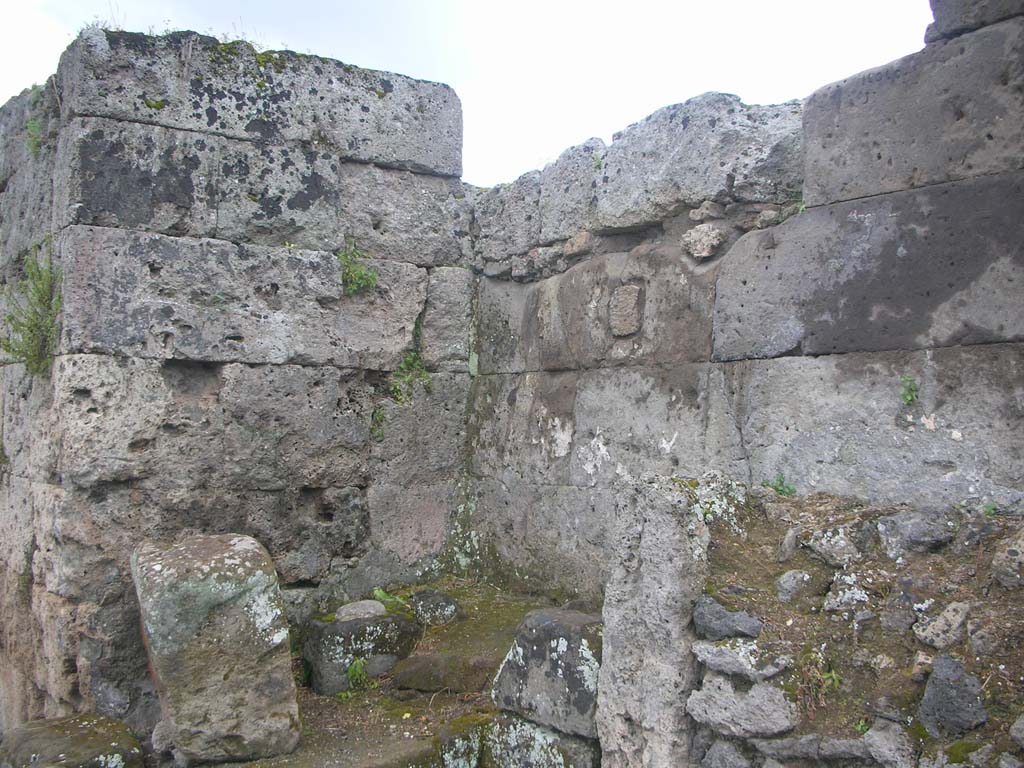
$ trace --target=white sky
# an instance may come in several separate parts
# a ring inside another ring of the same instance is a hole
[[[464,115],[464,180],[483,186],[509,180],[553,160],[566,148],[596,135],[609,142],[612,134],[661,107],[712,90],[736,93],[749,103],[771,103],[804,97],[820,86],[920,49],[931,14],[927,0],[732,0],[587,0],[519,0],[500,2],[489,0],[178,0],[15,0],[7,5],[0,31],[0,103],[54,71],[60,54],[81,27],[95,20],[127,30],[159,33],[174,28],[245,38],[268,48],[286,48],[453,85],[462,100]]]

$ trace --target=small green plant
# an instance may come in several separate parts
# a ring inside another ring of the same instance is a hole
[[[861,735],[865,734],[870,730],[871,726],[866,718],[861,718],[855,725],[854,727],[857,733]]]
[[[143,102],[147,108],[157,111],[163,110],[167,105],[167,101],[164,99],[151,99],[143,95]]]
[[[359,657],[355,657],[346,671],[346,676],[349,690],[354,691],[364,690],[368,687],[369,681],[369,677],[366,671],[366,659]]]
[[[57,346],[59,331],[58,319],[62,305],[61,288],[61,269],[54,267],[47,240],[47,254],[44,262],[39,259],[40,246],[36,246],[24,260],[25,276],[14,292],[8,291],[9,313],[5,316],[7,336],[0,339],[0,349],[15,362],[23,363],[32,375],[48,375]]]
[[[900,378],[900,397],[906,405],[910,405],[916,402],[919,397],[919,387],[917,382],[912,376],[904,374]]]
[[[796,495],[796,488],[791,484],[787,483],[783,475],[779,474],[771,481],[763,481],[761,485],[772,489],[781,496],[789,497]]]
[[[814,648],[805,647],[797,660],[791,681],[784,687],[793,696],[809,720],[814,720],[816,711],[826,705],[832,692],[838,690],[841,684],[841,677],[830,662],[826,661],[821,652]]]
[[[25,142],[26,146],[33,158],[35,158],[39,156],[43,144],[42,135],[42,126],[40,120],[36,117],[30,117],[26,123],[26,135]]]
[[[261,69],[272,68],[275,72],[280,73],[284,71],[285,67],[285,61],[283,56],[279,53],[271,51],[255,52],[255,59],[257,66]]]
[[[335,253],[341,266],[341,275],[344,293],[349,296],[371,290],[376,287],[378,278],[377,271],[365,265],[366,254],[359,250],[353,238],[346,238],[345,246]]]
[[[406,611],[409,607],[407,602],[400,597],[391,594],[378,586],[372,591],[373,598],[384,605],[389,610],[395,610]]]
[[[414,393],[416,384],[420,383],[429,393],[431,386],[431,379],[419,352],[411,351],[406,354],[398,368],[392,372],[389,382],[389,390],[392,398],[398,403],[404,403],[410,400]]]
[[[370,435],[375,440],[382,440],[384,436],[384,427],[386,419],[386,415],[383,407],[379,405],[372,410],[370,421]]]
[[[593,163],[595,170],[601,170],[603,166],[603,158],[595,156]]]

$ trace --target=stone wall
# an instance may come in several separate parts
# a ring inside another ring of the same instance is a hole
[[[704,571],[681,566],[687,594],[656,593],[668,578],[655,559],[662,530],[681,546],[706,532],[678,529],[671,494],[652,493],[648,479],[697,478],[712,468],[749,486],[782,477],[802,494],[820,491],[938,510],[964,502],[1019,515],[1024,503],[1024,231],[1024,10],[1015,2],[934,0],[936,21],[924,51],[821,89],[803,103],[749,107],[733,96],[712,93],[658,111],[613,138],[572,147],[545,169],[485,191],[460,182],[461,113],[448,87],[291,53],[264,53],[184,32],[161,37],[87,31],[66,51],[55,78],[0,108],[0,274],[11,286],[22,276],[26,251],[47,238],[62,272],[61,336],[50,376],[30,376],[22,364],[3,367],[3,502],[0,513],[0,731],[31,717],[92,709],[148,728],[157,716],[126,561],[140,539],[232,531],[257,537],[274,559],[294,621],[383,584],[413,581],[444,568],[504,578],[537,590],[598,602],[611,578],[607,664],[626,718],[648,698],[630,685],[630,661],[614,651],[673,637],[636,680],[660,679],[659,668],[691,660],[689,614]],[[373,289],[349,295],[337,254],[355,244],[378,279]],[[602,724],[622,745],[663,730],[654,711],[634,729]],[[685,668],[667,722],[687,723],[682,703],[698,674]],[[689,753],[690,736],[673,732],[651,750],[662,755]],[[678,619],[671,627],[635,614],[635,595]]]
[[[935,3],[942,28],[957,28],[953,16],[980,28],[947,40],[942,35],[917,54],[828,86],[800,104],[748,108],[733,97],[710,94],[659,112],[620,133],[609,148],[596,139],[567,151],[552,166],[484,194],[475,211],[480,234],[480,382],[471,430],[478,527],[512,574],[537,585],[598,598],[610,567],[616,500],[624,483],[647,474],[693,477],[713,468],[753,486],[781,475],[801,492],[827,491],[884,503],[910,502],[928,509],[966,502],[1020,510],[1024,492],[1024,458],[1017,435],[1024,426],[1024,223],[1023,19],[1019,15],[987,26],[971,3]],[[911,403],[900,394],[904,376],[917,391]]]
[[[4,450],[0,665],[0,730],[29,718],[87,709],[119,717],[140,728],[153,724],[156,702],[147,676],[127,559],[142,538],[171,539],[187,531],[248,533],[269,547],[295,616],[391,581],[412,581],[436,566],[464,464],[470,330],[475,279],[461,264],[468,242],[469,212],[460,180],[461,114],[457,98],[448,87],[296,54],[257,55],[251,48],[185,33],[162,38],[88,31],[67,50],[54,79],[4,106],[0,222],[3,273],[10,284],[18,279],[26,249],[48,237],[62,273],[62,330],[50,377],[29,375],[21,364],[3,368]],[[378,278],[373,289],[348,296],[335,252],[354,243]],[[397,368],[419,376],[419,360],[430,372],[429,388],[414,382],[392,394]]]

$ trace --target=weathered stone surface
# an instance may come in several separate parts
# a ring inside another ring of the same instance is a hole
[[[571,369],[601,365],[695,361],[706,360],[710,357],[711,314],[714,298],[712,273],[695,271],[680,257],[678,247],[638,248],[629,253],[597,255],[548,280],[522,286],[486,279],[481,284],[480,370],[484,373],[512,372],[542,369]],[[642,326],[629,336],[616,335],[615,328],[623,331],[613,297],[623,286],[636,286],[641,292]]]
[[[695,208],[707,199],[722,202],[729,200],[785,202],[799,196],[801,177],[800,103],[796,102],[771,106],[746,106],[735,96],[710,92],[678,105],[666,107],[618,133],[605,152],[596,185],[596,221],[601,228],[627,228],[657,222],[687,207]]]
[[[886,768],[903,768],[903,766],[911,765],[915,755],[915,750],[910,738],[899,724],[880,718],[876,718],[868,732],[863,736],[863,740],[869,751],[871,758]]]
[[[367,618],[324,620],[314,618],[307,624],[302,656],[309,673],[312,689],[323,695],[333,695],[350,688],[349,669],[357,658],[362,660],[367,677],[378,677],[389,672],[398,660],[408,656],[420,634],[419,625],[401,615],[387,615]]]
[[[786,699],[781,689],[766,683],[758,683],[745,692],[736,691],[729,679],[715,673],[706,673],[702,688],[691,693],[687,701],[686,710],[696,721],[708,725],[723,735],[745,738],[777,736],[793,729],[798,723],[796,707]]]
[[[456,654],[418,654],[399,661],[391,671],[391,678],[396,688],[416,690],[426,692],[447,691],[451,693],[474,693],[482,691],[490,682],[495,672],[495,664],[493,659],[485,657],[467,657]]]
[[[218,238],[235,242],[326,251],[340,249],[349,239],[372,258],[432,266],[458,261],[469,224],[468,211],[458,181],[356,163],[339,162],[328,146],[316,145],[304,149],[280,143],[257,143],[140,124],[80,117],[61,132],[54,193],[57,223],[110,226],[181,236]]]
[[[1024,339],[1024,306],[1018,297],[1024,276],[1024,256],[1017,245],[1024,236],[1024,173],[1007,173],[808,210],[771,229],[747,234],[727,253],[718,279],[715,306],[714,360],[931,347]]]
[[[427,296],[427,271],[396,262],[368,261],[366,266],[378,272],[377,288],[353,296],[345,295],[338,260],[330,253],[237,246],[223,241],[174,238],[104,228],[72,227],[64,232],[59,247],[64,259],[64,326],[61,343],[63,352],[92,352],[143,357],[255,363],[321,364],[389,370],[396,368],[413,340],[413,328]]]
[[[929,0],[935,21],[926,29],[925,42],[933,42],[939,39],[953,37],[998,22],[1016,15],[1024,15],[1024,2],[1020,0]]]
[[[1024,749],[1024,714],[1023,714],[1017,718],[1010,729],[1010,735],[1020,748]]]
[[[712,598],[704,596],[697,601],[693,611],[693,621],[698,634],[711,641],[716,641],[739,636],[755,638],[760,635],[762,628],[761,620],[744,611],[729,611]]]
[[[612,293],[609,305],[609,323],[612,335],[618,337],[631,335],[639,330],[642,324],[643,317],[642,290],[639,285],[624,285],[619,287]]]
[[[684,252],[697,261],[702,261],[712,258],[727,239],[727,230],[723,227],[708,223],[702,223],[687,231],[680,240]]]
[[[905,554],[912,552],[929,552],[936,551],[953,540],[956,530],[956,523],[948,514],[938,511],[908,510],[879,518],[875,524],[884,552],[892,559],[896,560]]]
[[[700,641],[693,643],[692,650],[697,659],[709,669],[720,674],[743,677],[752,682],[762,682],[775,676],[792,666],[792,659],[783,655],[772,659],[760,658],[757,643],[750,641],[734,640],[718,643]]]
[[[967,673],[959,662],[946,654],[935,658],[932,671],[918,710],[918,718],[931,736],[955,738],[985,723],[988,717],[982,702],[981,682],[975,677]]]
[[[603,158],[607,150],[603,140],[593,137],[582,144],[567,149],[556,160],[541,171],[539,204],[540,224],[537,243],[550,243],[561,240],[567,240],[583,230],[595,228],[595,188],[603,173]]]
[[[965,624],[970,608],[969,603],[959,602],[952,602],[940,614],[932,619],[921,618],[913,628],[915,637],[922,642],[940,650],[944,650],[963,640],[965,633]]]
[[[476,280],[469,270],[459,268],[439,267],[430,272],[427,290],[426,306],[423,314],[421,346],[424,364],[432,370],[442,370],[475,373],[475,328],[474,305]]]
[[[38,765],[72,768],[143,768],[143,755],[140,745],[123,722],[96,715],[82,715],[63,719],[31,721],[6,733],[0,748],[0,764],[5,768],[25,768]]]
[[[1008,589],[1018,588],[1024,585],[1024,527],[998,546],[992,560],[992,575],[1002,586]]]
[[[811,206],[1021,168],[1024,143],[1024,98],[1020,86],[1024,78],[1024,19],[1015,19],[986,28],[953,43],[929,45],[922,51],[817,90],[805,103],[803,118],[805,142],[804,202]]]
[[[601,661],[602,629],[600,617],[560,609],[543,609],[529,613],[524,619],[494,681],[492,697],[498,707],[562,732],[592,738],[598,737],[593,715],[596,711],[598,676]]]
[[[465,613],[454,598],[444,593],[431,589],[423,589],[410,596],[408,602],[420,623],[426,626],[440,626],[445,625],[464,617]]]
[[[496,186],[488,190],[481,190],[472,195],[475,226],[474,247],[483,264],[484,275],[489,277],[508,276],[511,270],[511,255],[524,253],[540,241],[540,172],[534,171],[522,176],[510,184]]]
[[[862,555],[854,541],[857,534],[854,526],[841,525],[836,527],[814,531],[807,539],[806,546],[819,558],[827,564],[836,568],[844,568],[854,562],[860,560]]]
[[[776,593],[780,602],[787,603],[792,602],[800,592],[807,588],[811,579],[810,575],[804,571],[794,570],[790,570],[781,575],[776,581]]]
[[[614,562],[607,584],[603,609],[604,641],[598,692],[597,724],[602,750],[602,764],[608,768],[687,764],[690,751],[690,729],[684,701],[697,680],[690,648],[695,638],[690,624],[693,607],[702,590],[706,575],[709,534],[701,516],[689,512],[684,494],[637,480],[620,489],[615,517]]]
[[[911,498],[921,508],[939,508],[973,497],[989,496],[993,502],[1011,509],[1024,498],[1018,435],[1024,424],[1014,393],[1024,373],[1024,345],[996,344],[910,353],[901,352],[794,358],[729,364],[725,375],[730,413],[736,414],[754,482],[782,475],[802,488],[817,489],[883,503],[901,503]],[[909,408],[900,397],[900,376],[912,376],[919,384],[919,399]]]
[[[595,741],[554,731],[516,716],[504,714],[496,718],[486,734],[481,763],[481,768],[597,768],[603,764],[601,748]]]
[[[332,60],[289,52],[257,53],[245,42],[222,44],[212,38],[185,31],[155,38],[139,34],[92,29],[84,31],[63,55],[58,72],[63,115],[87,115],[213,133],[250,140],[324,143],[338,156],[400,168],[452,176],[461,176],[462,115],[459,101],[451,87],[384,72],[361,69]]]
[[[145,541],[132,554],[132,574],[139,600],[147,652],[161,701],[162,717],[153,734],[154,749],[173,752],[178,761],[241,761],[287,753],[297,746],[300,730],[288,640],[289,634],[274,566],[266,550],[252,538],[231,535],[191,537],[169,548]]]
[[[730,741],[719,739],[710,747],[701,762],[701,768],[750,768],[752,762]]]
[[[375,618],[387,615],[387,609],[382,603],[376,600],[361,600],[346,604],[338,608],[334,613],[333,622],[344,622],[353,620]]]

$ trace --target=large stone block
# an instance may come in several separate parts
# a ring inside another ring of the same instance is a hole
[[[412,343],[415,322],[425,302],[427,285],[427,271],[399,262],[368,260],[365,265],[378,273],[376,288],[352,296],[345,294],[339,261],[330,253],[236,245],[224,241],[175,238],[96,227],[70,227],[62,235],[58,246],[64,262],[63,352],[90,352],[152,358],[187,358],[195,361],[318,364],[390,370],[396,368]]]
[[[572,486],[505,482],[485,477],[474,482],[473,511],[473,542],[495,562],[483,562],[484,567],[495,567],[500,575],[532,591],[599,601],[610,570],[609,553],[613,548],[617,513],[617,491],[607,488],[577,488]]]
[[[58,223],[108,226],[195,237],[211,237],[242,243],[298,247],[315,250],[337,250],[350,238],[370,257],[430,266],[458,261],[469,224],[468,209],[457,180],[384,169],[364,163],[341,162],[326,144],[316,144],[300,148],[284,143],[257,143],[155,126],[94,118],[74,119],[62,132],[55,181],[55,205]]]
[[[1022,403],[1024,372],[1024,344],[995,344],[914,352],[868,353],[782,359],[729,364],[726,374],[755,483],[782,475],[802,493],[818,490],[886,503],[912,502],[923,508],[939,508],[970,499],[984,499],[1010,509],[1024,502],[1024,460],[1019,435],[1024,426]],[[912,378],[917,387],[917,401],[907,405],[901,393],[903,375]]]
[[[464,372],[472,371],[470,358],[476,356],[474,307],[477,281],[472,272],[466,269],[451,267],[438,267],[430,272],[427,293],[426,307],[423,315],[421,344],[424,363],[429,369]]]
[[[1021,168],[1024,161],[1024,18],[1000,23],[955,41],[929,45],[922,51],[822,88],[807,100],[804,111],[805,163],[804,201],[808,205],[818,205]]]
[[[910,349],[1024,339],[1024,253],[1019,246],[1024,237],[1024,172],[994,175],[808,210],[771,229],[749,233],[730,250],[719,273],[714,313],[714,358],[719,360],[896,349]]]
[[[696,363],[671,366],[611,368],[583,372],[579,376],[574,409],[574,427],[570,471],[571,483],[580,486],[617,486],[624,474],[639,477],[647,473],[665,476],[697,477],[712,467],[735,477],[747,478],[746,458],[724,390],[724,380],[720,366]]]
[[[494,680],[492,698],[498,707],[561,732],[592,738],[598,737],[594,717],[597,700],[597,687],[600,664],[602,628],[600,617],[569,610],[543,609],[529,613],[517,629],[515,638]]]
[[[692,512],[684,495],[673,488],[636,481],[618,490],[612,553],[612,572],[607,584],[603,609],[604,630],[603,653],[598,690],[597,727],[602,748],[603,765],[617,768],[690,764],[691,723],[684,708],[687,696],[697,683],[697,674],[690,649],[694,639],[691,618],[694,603],[702,592],[707,570],[707,550],[710,538],[701,514]]]
[[[513,715],[499,715],[489,726],[484,737],[480,764],[481,768],[598,768],[601,764],[601,749],[597,742],[590,739],[564,734]]]
[[[998,22],[1016,15],[1024,15],[1024,0],[929,0],[935,21],[928,27],[925,37],[927,43],[943,38],[953,37]]]
[[[141,746],[124,723],[97,715],[82,715],[77,717],[29,722],[7,734],[0,748],[0,764],[6,768],[22,768],[35,765],[58,766],[69,768],[110,768],[115,765],[124,768],[143,768],[144,764]]]
[[[639,246],[629,253],[601,254],[541,282],[520,286],[486,278],[481,284],[480,371],[486,373],[544,369],[574,369],[606,365],[709,360],[711,339],[711,314],[714,298],[714,270],[699,269],[683,258],[678,247],[662,243],[652,247]],[[623,311],[621,290],[636,292],[629,303],[629,312]]]
[[[485,275],[494,276],[508,273],[511,268],[510,259],[511,255],[524,253],[540,241],[540,209],[541,173],[533,170],[510,184],[496,186],[490,189],[477,191],[473,196],[474,217],[477,230],[474,240],[475,249],[484,263],[483,270]]]
[[[291,752],[299,741],[300,729],[288,639],[289,634],[274,566],[263,546],[247,536],[195,536],[169,548],[145,541],[132,554],[132,572],[140,604],[147,653],[160,696],[163,717],[153,733],[154,749],[173,752],[178,762],[251,760]]]
[[[185,31],[159,37],[95,29],[83,32],[63,55],[57,75],[64,115],[98,116],[252,140],[323,143],[337,156],[393,167],[451,176],[461,176],[462,115],[460,102],[451,87],[384,72],[361,69],[332,60],[290,52],[256,53],[247,42],[221,44],[213,38]]]
[[[596,220],[600,228],[630,228],[658,222],[687,207],[695,208],[705,200],[785,203],[800,196],[802,158],[799,102],[770,106],[745,106],[737,96],[710,92],[680,104],[665,107],[615,135],[596,173]]]

